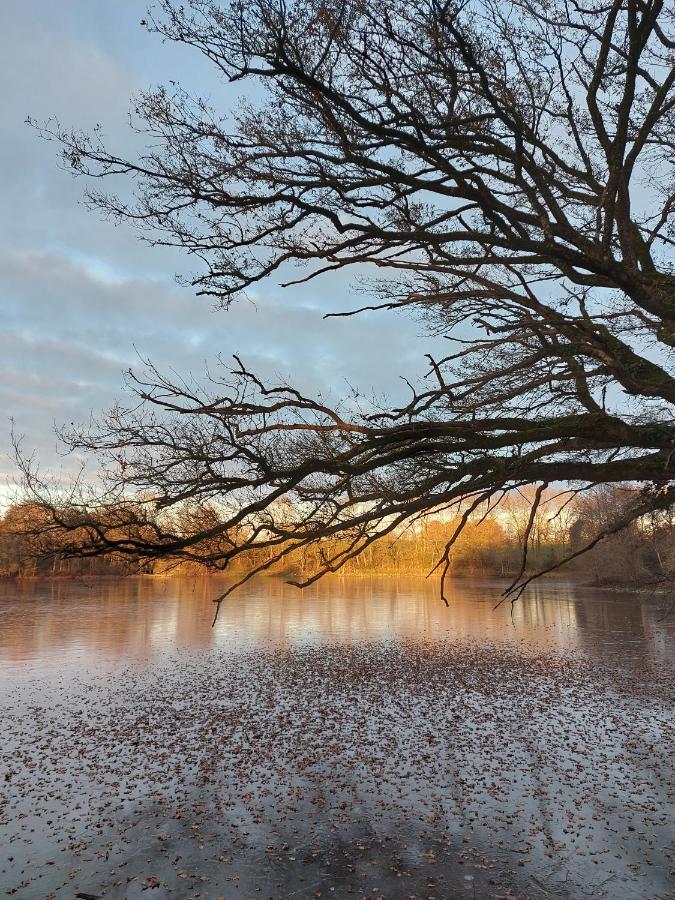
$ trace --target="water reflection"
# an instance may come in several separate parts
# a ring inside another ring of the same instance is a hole
[[[417,578],[331,578],[301,592],[276,578],[263,578],[239,591],[223,604],[216,627],[212,628],[213,599],[228,583],[221,578],[145,578],[4,582],[0,584],[0,675],[36,675],[54,668],[61,673],[131,662],[141,664],[178,648],[234,650],[259,646],[287,647],[296,645],[422,637],[430,639],[452,636],[482,640],[522,640],[541,647],[577,647],[595,656],[609,654],[626,660],[667,655],[673,649],[673,617],[662,619],[662,605],[649,598],[600,592],[563,581],[542,581],[511,610],[508,603],[494,611],[501,584],[493,580],[456,580],[450,587],[450,606],[446,609],[439,599],[436,584]]]

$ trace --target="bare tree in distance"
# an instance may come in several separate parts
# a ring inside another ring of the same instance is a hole
[[[114,409],[93,427],[64,435],[68,447],[97,457],[104,476],[97,494],[80,483],[53,492],[28,460],[22,460],[27,493],[50,511],[54,527],[74,529],[68,552],[76,554],[124,553],[150,559],[170,555],[223,568],[252,549],[269,551],[245,576],[277,563],[293,551],[337,537],[347,538],[302,585],[338,569],[377,539],[431,513],[460,509],[459,527],[524,485],[536,485],[524,538],[522,568],[504,595],[514,600],[539,572],[528,573],[529,534],[548,484],[573,492],[601,484],[636,482],[630,503],[573,555],[648,513],[671,507],[675,499],[675,269],[675,9],[661,0],[465,0],[252,0],[229,2],[163,0],[144,26],[205,56],[225,79],[255,85],[260,100],[220,113],[176,87],[149,91],[136,100],[135,119],[150,148],[137,159],[121,158],[100,138],[48,124],[41,133],[61,143],[66,164],[97,183],[109,176],[129,176],[136,188],[132,204],[95,187],[87,194],[92,205],[118,220],[135,224],[152,243],[182,248],[200,264],[191,286],[225,307],[249,288],[271,278],[293,285],[349,267],[373,270],[364,309],[410,310],[448,340],[448,355],[429,359],[428,376],[401,407],[362,410],[352,398],[335,409],[285,383],[267,385],[239,359],[201,385],[166,376],[150,365],[130,379],[140,403]],[[187,534],[176,525],[185,504],[211,504],[218,514]],[[452,537],[436,567],[445,578],[451,562]]]

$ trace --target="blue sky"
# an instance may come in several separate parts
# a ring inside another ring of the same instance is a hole
[[[363,304],[351,291],[348,277],[340,275],[306,286],[282,290],[274,281],[261,286],[253,302],[243,302],[224,313],[175,283],[174,274],[186,270],[186,261],[176,252],[145,247],[130,227],[112,225],[82,206],[83,183],[59,168],[57,147],[40,139],[25,123],[27,115],[39,121],[55,115],[65,124],[88,129],[100,122],[110,147],[124,150],[134,146],[127,116],[133,92],[174,78],[222,108],[235,103],[239,92],[217,80],[205,60],[183,48],[163,43],[140,26],[146,7],[145,0],[4,0],[0,5],[0,48],[7,81],[0,102],[0,175],[3,199],[0,220],[0,479],[11,479],[10,418],[46,467],[72,465],[59,457],[53,431],[55,423],[85,420],[123,395],[123,373],[142,353],[160,366],[199,376],[218,354],[239,353],[247,364],[264,374],[290,375],[301,388],[337,397],[347,392],[346,381],[366,393],[401,393],[399,374],[412,379],[424,371],[423,353],[429,349],[419,325],[389,313],[325,321],[322,313]]]

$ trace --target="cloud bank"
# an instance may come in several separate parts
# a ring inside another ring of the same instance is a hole
[[[214,311],[209,303],[176,284],[173,274],[186,268],[178,253],[146,247],[129,228],[102,221],[81,204],[83,185],[57,166],[58,147],[40,139],[25,123],[27,115],[39,121],[52,116],[77,127],[90,128],[101,122],[108,143],[125,149],[134,140],[127,117],[131,95],[144,86],[174,78],[222,103],[234,102],[231,90],[212,78],[205,64],[177,48],[166,47],[139,27],[145,3],[92,4],[86,0],[39,0],[30,4],[9,0],[0,7],[0,50],[11,79],[0,118],[0,176],[3,201],[0,218],[0,479],[11,479],[14,471],[10,455],[10,418],[26,447],[35,449],[44,467],[63,466],[54,437],[54,424],[85,421],[121,396],[124,372],[143,355],[158,366],[200,376],[218,357],[239,353],[249,367],[265,375],[291,376],[300,389],[338,399],[352,386],[366,394],[402,395],[400,375],[413,379],[422,372],[429,341],[410,320],[380,312],[351,319],[323,319],[324,313],[357,305],[343,274],[284,291],[273,283],[262,285],[252,302],[242,301],[227,312]]]

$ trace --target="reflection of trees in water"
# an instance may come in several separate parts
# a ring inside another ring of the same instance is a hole
[[[301,592],[277,578],[261,578],[231,596],[223,606],[215,629],[211,628],[212,600],[226,582],[219,578],[157,578],[85,579],[6,582],[1,585],[5,623],[0,636],[0,652],[5,660],[38,659],[56,654],[77,656],[94,664],[101,653],[111,658],[141,659],[175,645],[197,649],[259,645],[291,646],[299,643],[316,644],[329,641],[447,636],[480,640],[525,640],[541,647],[576,646],[595,656],[619,655],[622,641],[640,641],[641,653],[658,645],[659,656],[669,644],[668,622],[658,622],[658,609],[645,598],[599,593],[567,582],[550,580],[536,584],[512,608],[492,609],[499,595],[499,583],[488,580],[455,580],[449,583],[449,608],[439,601],[435,584],[418,578],[331,578]]]

